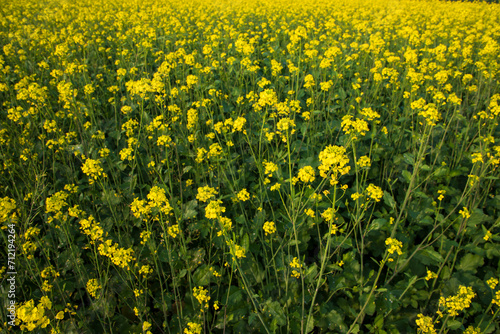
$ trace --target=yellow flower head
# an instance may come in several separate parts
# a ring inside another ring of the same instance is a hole
[[[97,279],[90,279],[87,283],[86,285],[88,293],[93,297],[95,298],[99,298],[98,293],[98,292],[102,287],[99,283]]]
[[[169,226],[167,231],[168,233],[172,238],[176,238],[177,235],[181,233],[180,232],[179,225],[177,224],[175,225]]]
[[[298,173],[298,177],[302,182],[309,183],[314,181],[315,177],[315,172],[312,166],[306,166],[302,168],[301,168]]]
[[[470,213],[466,207],[463,207],[463,209],[459,211],[459,214],[463,216],[462,217],[466,219],[470,218]]]
[[[489,287],[493,290],[494,290],[497,285],[499,282],[500,281],[496,278],[492,277],[491,278],[487,280],[487,283]]]
[[[209,219],[215,219],[220,216],[224,211],[225,213],[225,207],[221,207],[222,201],[220,200],[215,200],[217,201],[211,200],[213,201],[210,201],[205,210],[205,217]]]
[[[359,158],[357,162],[358,166],[362,168],[366,167],[370,167],[371,166],[371,162],[369,157],[367,156],[363,156]]]
[[[189,327],[184,329],[184,334],[201,334],[202,330],[203,329],[201,325],[196,323],[190,322],[186,325]]]
[[[377,202],[379,202],[383,196],[383,192],[381,188],[376,186],[372,184],[370,184],[366,189],[370,198],[371,198]]]
[[[425,316],[422,314],[418,314],[416,322],[417,325],[420,333],[436,334],[436,331],[434,327],[433,321],[431,317]]]
[[[210,199],[216,196],[218,193],[214,188],[207,186],[203,186],[205,187],[199,187],[198,189],[198,193],[196,196],[197,199],[203,202],[207,202]]]
[[[246,189],[244,189],[237,193],[237,199],[240,201],[247,201],[250,197],[250,195]]]
[[[429,270],[427,270],[427,276],[425,278],[426,281],[428,281],[432,279],[437,278],[438,276],[437,274]]]
[[[82,171],[90,178],[89,183],[93,184],[95,180],[97,180],[99,176],[107,177],[106,173],[103,173],[103,169],[100,164],[99,160],[87,159],[82,167]]]
[[[402,246],[402,242],[394,238],[387,238],[385,242],[385,243],[388,247],[388,250],[389,254],[394,254],[392,253],[397,252],[398,255],[402,255],[402,251],[401,250]]]
[[[265,235],[272,234],[276,232],[276,229],[275,224],[276,223],[267,221],[267,222],[264,223],[263,228],[265,232]]]

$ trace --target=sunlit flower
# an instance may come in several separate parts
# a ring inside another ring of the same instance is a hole
[[[264,223],[263,228],[265,232],[265,235],[272,234],[276,232],[276,228],[274,222],[270,222],[268,221]]]

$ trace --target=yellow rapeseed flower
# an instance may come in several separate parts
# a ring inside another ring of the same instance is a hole
[[[265,235],[272,234],[276,232],[276,229],[275,224],[276,223],[267,221],[267,222],[264,223],[263,228],[265,232]]]
[[[394,238],[387,238],[385,242],[385,243],[388,247],[388,250],[389,254],[394,254],[394,252],[397,252],[398,255],[402,255],[402,249],[401,251],[402,246],[402,242]]]
[[[306,166],[302,168],[301,168],[298,173],[298,177],[302,182],[309,183],[314,181],[315,177],[315,172],[312,166]]]

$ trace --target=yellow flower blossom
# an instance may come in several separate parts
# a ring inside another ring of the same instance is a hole
[[[206,202],[210,199],[215,197],[218,193],[214,188],[207,186],[203,186],[205,187],[199,187],[198,190],[196,197],[199,201]]]
[[[367,190],[368,194],[369,197],[377,202],[379,202],[383,196],[383,192],[381,188],[376,186],[372,184],[369,184],[369,185],[366,190]]]
[[[201,334],[201,333],[203,329],[201,325],[196,323],[190,322],[187,325],[187,327],[189,327],[184,329],[184,334]]]
[[[426,281],[430,281],[428,280],[434,279],[438,277],[437,274],[429,270],[427,270],[427,276],[425,278]]]
[[[463,207],[463,209],[459,211],[459,214],[462,215],[463,218],[466,219],[470,218],[471,215],[470,214],[467,208],[465,207]]]
[[[439,306],[447,310],[448,314],[453,317],[459,314],[458,312],[470,307],[472,299],[476,296],[471,287],[459,286],[459,290],[457,295],[453,295],[448,297],[441,297],[439,301]]]
[[[101,166],[99,160],[87,159],[83,165],[82,167],[82,171],[90,178],[89,181],[90,184],[93,184],[95,180],[97,180],[99,176],[106,177],[107,177],[107,174],[103,172],[103,168]]]
[[[275,224],[276,223],[267,221],[267,222],[264,223],[263,228],[265,232],[265,235],[272,234],[276,232],[276,229]]]
[[[215,219],[219,217],[224,211],[225,213],[225,209],[222,205],[221,207],[222,201],[218,200],[214,200],[210,201],[205,210],[205,217],[209,219]]]
[[[250,197],[250,195],[246,189],[242,189],[237,195],[237,199],[240,201],[247,201]]]
[[[487,283],[489,287],[493,290],[494,290],[497,285],[499,282],[500,281],[496,278],[492,277],[491,278],[487,280]]]
[[[314,181],[315,177],[315,172],[312,166],[306,166],[302,168],[301,168],[298,173],[298,177],[302,182],[309,183]]]
[[[99,283],[97,279],[90,279],[87,283],[86,285],[88,293],[93,297],[97,299],[98,298],[99,298],[98,292],[102,289],[102,287]]]
[[[431,317],[425,316],[423,314],[419,314],[417,315],[418,319],[417,318],[416,323],[418,327],[418,333],[425,334],[435,334],[437,333],[435,328],[434,327],[433,321]]]
[[[403,245],[402,246],[402,242],[397,240],[398,239],[391,238],[387,238],[385,242],[385,243],[388,247],[388,250],[389,254],[394,254],[394,252],[397,252],[398,255],[402,255],[402,251],[401,249]]]
[[[177,235],[181,233],[180,232],[179,225],[177,224],[175,225],[169,226],[167,230],[168,234],[173,238],[176,238]]]

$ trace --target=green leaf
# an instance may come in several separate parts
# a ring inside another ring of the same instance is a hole
[[[469,271],[473,273],[476,273],[476,269],[484,264],[484,260],[482,256],[469,253],[462,257],[462,258],[458,266],[457,265],[457,270],[462,271]]]
[[[462,323],[462,322],[457,320],[451,319],[453,320],[448,320],[448,322],[446,324],[449,329],[454,330],[455,330],[461,327]]]
[[[312,315],[308,320],[307,322],[306,333],[309,333],[313,331],[314,329],[314,318]]]
[[[308,278],[312,280],[317,275],[318,269],[317,264],[315,263],[312,264],[314,265],[309,266],[305,274],[305,278],[307,279]]]
[[[467,221],[467,226],[474,227],[477,225],[492,219],[487,215],[486,214],[485,215],[481,209],[474,209],[474,210],[471,215],[471,216]]]
[[[194,209],[198,206],[198,204],[197,200],[192,200],[187,203],[184,209],[183,218],[186,219],[191,219],[196,217],[197,213],[198,212]]]
[[[344,89],[340,87],[338,91],[339,96],[341,100],[345,100],[347,96],[345,91]]]
[[[187,270],[185,269],[183,269],[179,272],[178,277],[178,278],[182,278],[183,277],[187,274]]]
[[[247,233],[243,236],[242,243],[242,247],[247,251],[248,251],[250,246],[249,237],[248,233]]]
[[[383,197],[384,203],[393,209],[397,208],[396,207],[396,202],[393,197],[389,192],[385,191],[384,192]]]
[[[406,163],[410,165],[413,165],[415,161],[415,159],[414,155],[409,153],[405,153],[404,155],[403,153],[403,159],[405,162]]]
[[[364,312],[368,315],[372,316],[375,312],[376,306],[374,298],[374,296],[372,295],[366,307]],[[364,306],[365,302],[366,303],[369,293],[364,293],[366,294],[362,294],[359,298],[360,305]]]
[[[193,285],[196,286],[205,286],[209,284],[210,283],[211,273],[208,266],[206,265],[202,265],[202,266],[198,268],[195,272],[193,276]]]
[[[409,171],[405,170],[403,172],[402,170],[402,174],[404,179],[407,183],[410,183],[411,177],[411,173]]]
[[[328,320],[330,330],[334,330],[335,329],[341,331],[339,332],[344,332],[346,331],[348,327],[347,326],[344,322],[344,320],[342,316],[336,309],[332,310],[326,315],[326,319]]]
[[[286,323],[286,318],[284,314],[284,310],[283,308],[278,301],[272,301],[272,303],[270,298],[266,303],[265,308],[264,307],[265,312],[268,312],[269,317],[276,320],[276,324],[279,326],[284,326]]]
[[[233,287],[232,285],[230,290],[234,292],[230,293],[228,300],[228,305],[235,305],[242,300],[242,290],[241,290],[234,286]]]
[[[435,265],[443,263],[444,259],[441,254],[433,250],[433,249],[429,247],[419,252],[419,257],[421,261],[424,265]]]

